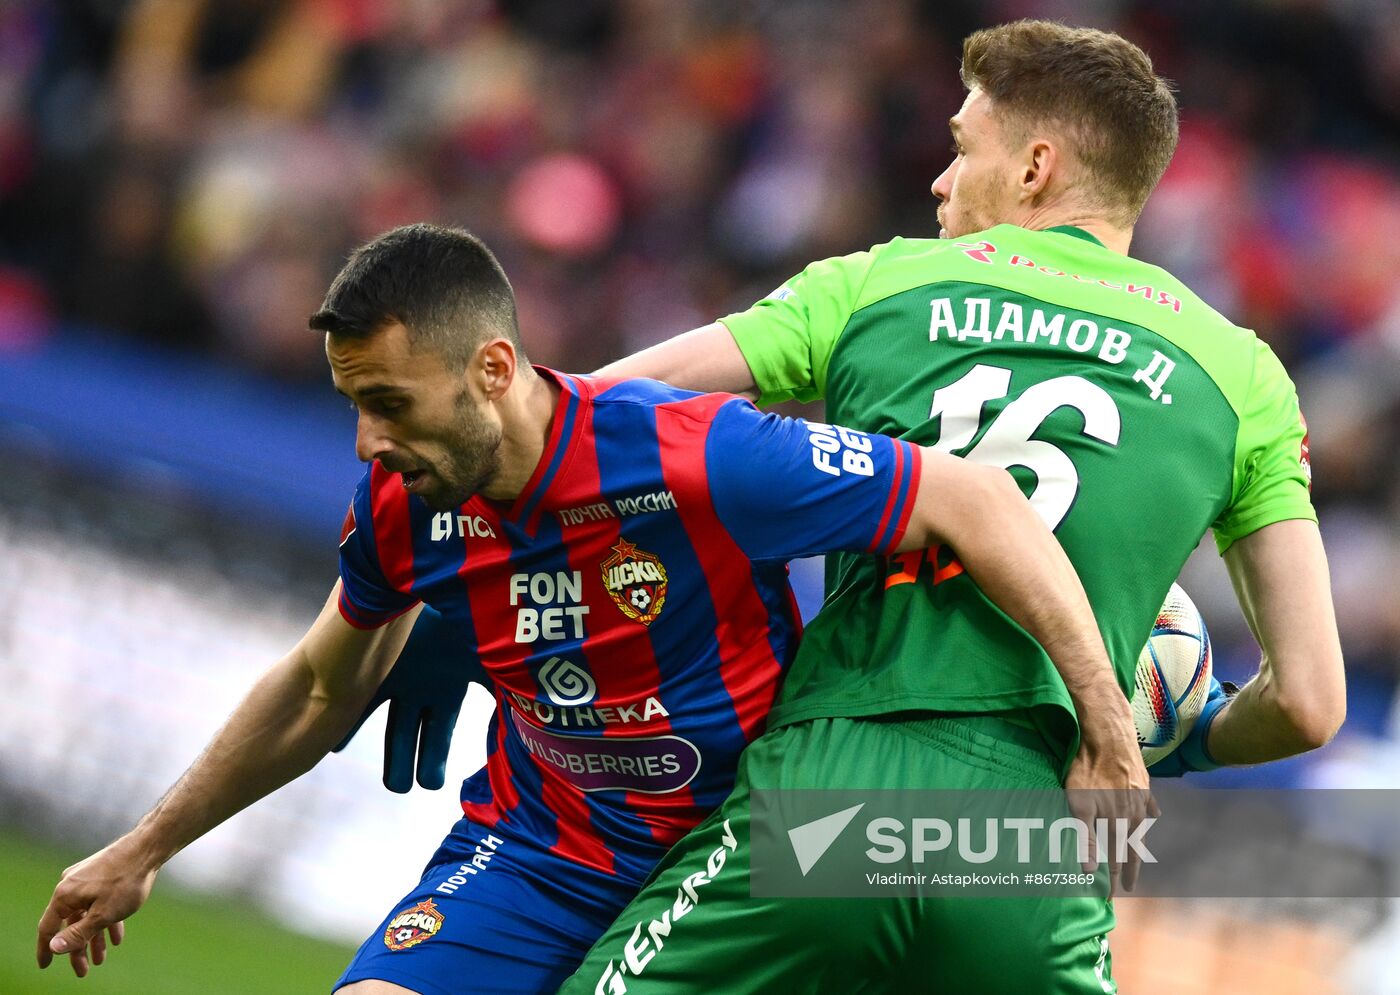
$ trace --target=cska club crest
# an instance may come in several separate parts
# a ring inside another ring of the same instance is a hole
[[[433,900],[429,898],[413,907],[400,912],[391,919],[385,931],[383,941],[389,950],[398,951],[410,948],[434,936],[440,929],[444,921],[444,915],[437,908]]]
[[[611,549],[612,554],[601,563],[603,582],[618,608],[628,617],[649,626],[659,615],[665,603],[668,580],[664,566],[656,556],[639,549],[632,542],[622,539]]]

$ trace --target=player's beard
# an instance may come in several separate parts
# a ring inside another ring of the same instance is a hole
[[[953,196],[939,206],[937,213],[941,238],[961,238],[973,233],[982,231],[1002,223],[1006,219],[997,217],[997,178],[990,172],[982,178],[974,178],[959,184]]]
[[[450,511],[460,506],[488,485],[500,470],[499,448],[502,440],[502,429],[475,414],[469,397],[464,390],[456,400],[456,418],[447,435],[446,456],[442,461],[431,463],[429,469],[435,480],[418,495],[434,511]]]

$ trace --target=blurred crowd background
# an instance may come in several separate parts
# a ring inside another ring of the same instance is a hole
[[[313,612],[333,576],[338,514],[356,477],[348,412],[333,415],[320,341],[304,325],[350,247],[395,224],[426,219],[471,227],[498,252],[516,290],[532,360],[580,372],[749,304],[814,259],[937,230],[929,185],[951,157],[946,122],[963,100],[957,70],[961,38],[978,27],[1024,15],[1113,28],[1142,44],[1180,91],[1182,144],[1138,231],[1133,254],[1164,265],[1237,322],[1257,328],[1295,375],[1312,433],[1314,492],[1330,554],[1351,687],[1349,723],[1332,748],[1303,760],[1220,776],[1220,784],[1400,787],[1400,460],[1400,104],[1400,5],[1391,0],[250,0],[3,0],[0,16],[0,453],[15,469],[0,486],[1,592],[0,823],[85,846],[122,830],[175,775],[250,679]],[[323,900],[295,906],[313,929],[355,936],[402,890],[451,818],[451,792],[401,802],[376,787],[373,743],[334,779],[283,805],[290,825],[341,821],[400,839],[410,822],[423,841],[382,888],[327,902],[316,861],[296,880]],[[1246,678],[1257,657],[1213,554],[1196,557],[1184,579],[1211,621],[1221,673]],[[222,876],[194,859],[185,876],[287,908],[285,875],[239,876],[269,838],[267,827],[235,836]],[[74,766],[69,744],[102,735],[117,756],[141,742],[139,773],[123,768],[122,792],[99,791],[106,765]],[[57,745],[44,732],[74,720],[58,714],[80,681],[88,719]],[[464,719],[452,774],[466,774],[481,751]],[[1348,929],[1343,945],[1384,942],[1386,926]],[[797,571],[807,604],[819,597],[817,569]],[[100,731],[113,708],[127,715],[125,732]],[[1286,936],[1279,951],[1335,949]]]

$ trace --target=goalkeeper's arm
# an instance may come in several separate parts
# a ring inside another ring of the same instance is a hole
[[[1225,553],[1225,561],[1246,619],[1262,650],[1259,673],[1221,708],[1204,739],[1205,759],[1212,765],[1264,763],[1324,746],[1344,721],[1346,708],[1343,662],[1333,607],[1326,560],[1317,526],[1307,520],[1274,523],[1236,541]]]

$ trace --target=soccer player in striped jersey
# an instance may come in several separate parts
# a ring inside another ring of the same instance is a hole
[[[132,832],[66,872],[40,922],[39,961],[69,952],[80,975],[106,954],[103,936],[140,907],[166,859],[240,809],[311,767],[351,728],[404,645],[422,603],[462,631],[463,646],[441,666],[481,665],[497,695],[486,767],[462,785],[462,814],[417,884],[370,935],[337,986],[342,993],[552,992],[624,906],[664,853],[730,793],[740,752],[760,734],[800,634],[784,563],[792,557],[833,549],[888,554],[947,544],[989,596],[1039,640],[1079,694],[1122,702],[1083,589],[1050,533],[1005,473],[885,437],[763,414],[733,395],[697,395],[649,381],[596,379],[556,373],[524,363],[510,285],[486,247],[465,232],[421,224],[387,233],[356,252],[334,282],[311,327],[324,331],[335,385],[358,409],[357,453],[371,465],[354,496],[341,538],[341,578],[306,637],[259,681],[201,757]],[[1120,757],[1141,763],[1127,715],[1116,729]]]

